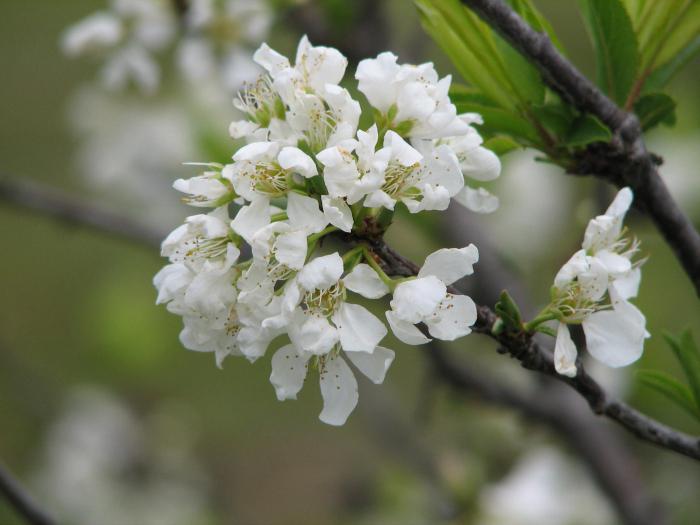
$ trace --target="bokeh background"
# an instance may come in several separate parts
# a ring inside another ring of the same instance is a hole
[[[178,344],[179,319],[156,305],[151,279],[162,265],[157,248],[81,227],[65,225],[2,201],[0,214],[0,457],[62,523],[118,525],[315,524],[425,524],[429,523],[607,525],[621,522],[611,502],[570,446],[547,426],[473,398],[455,395],[434,376],[422,348],[386,341],[398,354],[383,386],[361,383],[359,407],[344,427],[336,428],[319,423],[320,397],[314,388],[305,389],[297,402],[279,403],[269,382],[269,360],[230,359],[219,371],[210,356],[186,351]],[[224,160],[235,148],[226,131],[235,114],[228,94],[217,93],[210,79],[186,82],[166,63],[161,88],[156,95],[110,94],[98,86],[94,61],[67,59],[61,52],[59,41],[64,28],[105,5],[102,0],[2,0],[0,15],[0,175],[44,183],[127,217],[151,231],[168,232],[189,213],[170,186],[175,178],[192,174],[183,161]],[[393,245],[418,262],[436,247],[474,241],[492,254],[492,263],[507,274],[512,294],[532,312],[546,301],[553,274],[579,244],[587,219],[603,210],[614,190],[591,180],[566,176],[535,160],[532,152],[515,152],[505,156],[503,173],[492,189],[501,197],[501,209],[489,217],[456,212],[444,217],[429,214],[420,224],[401,216],[390,233]],[[434,61],[442,75],[452,71],[450,64],[422,30],[413,5],[407,0],[356,2],[320,1],[273,6],[269,44],[289,55],[304,31],[318,44],[337,44],[361,57],[389,48],[405,62]],[[622,372],[593,368],[594,375],[637,408],[684,431],[700,433],[700,425],[634,380],[634,369],[656,368],[683,377],[660,334],[692,327],[700,338],[700,306],[686,277],[659,235],[644,217],[633,213],[628,222],[648,255],[638,305],[646,313],[651,334],[640,362]],[[662,174],[687,213],[700,222],[700,64],[696,59],[673,81],[669,91],[679,104],[677,126],[657,129],[647,138],[652,150],[664,157]],[[639,467],[636,476],[665,507],[673,523],[694,525],[700,513],[700,470],[692,462],[641,443],[604,420],[591,420],[591,424],[608,426]],[[478,336],[470,336],[450,347],[455,356],[507,383],[530,389],[536,380]],[[535,2],[551,20],[574,62],[586,73],[593,73],[592,52],[574,2],[542,0]],[[21,523],[0,500],[0,524]],[[479,267],[471,282],[478,289]]]

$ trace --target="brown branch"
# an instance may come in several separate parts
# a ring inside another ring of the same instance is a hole
[[[526,332],[494,334],[492,330],[497,318],[496,314],[487,306],[477,305],[478,316],[473,331],[487,336],[499,343],[499,351],[517,359],[524,368],[541,373],[566,384],[579,393],[588,403],[594,413],[605,416],[619,424],[641,439],[661,447],[695,459],[700,459],[700,438],[688,435],[667,426],[642,414],[623,402],[610,398],[599,384],[588,374],[580,363],[577,366],[577,375],[571,378],[560,375],[555,370],[552,354],[543,348]],[[382,261],[389,275],[410,276],[418,274],[419,267],[396,252],[380,239],[369,241],[375,253]],[[454,287],[448,287],[449,293],[458,294],[462,293]]]
[[[25,180],[21,180],[0,175],[0,201],[56,219],[61,222],[77,226],[87,226],[96,231],[132,241],[136,241],[149,247],[158,247],[164,236],[161,232],[154,231],[143,225],[134,222],[122,216],[55,189],[49,188],[43,185]]]
[[[641,126],[636,116],[621,109],[573,66],[556,48],[546,34],[537,32],[522,19],[515,11],[502,0],[462,0],[463,4],[471,9],[504,38],[539,70],[545,82],[568,102],[581,111],[595,115],[613,131],[615,138],[608,146],[615,153],[608,158],[616,157],[618,162],[602,164],[596,161],[596,148],[591,149],[584,160],[571,170],[577,174],[591,174],[601,177],[618,186],[630,186],[634,191],[636,205],[650,216],[676,255],[700,296],[700,236],[692,223],[675,201],[658,173],[656,165],[657,157],[647,151],[643,139]]]
[[[52,519],[44,510],[40,508],[8,470],[0,464],[0,495],[5,497],[10,506],[30,525],[56,525],[57,522]]]

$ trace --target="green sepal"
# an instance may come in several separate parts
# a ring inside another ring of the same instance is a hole
[[[643,130],[646,131],[660,124],[672,126],[676,123],[676,116],[675,112],[676,104],[674,100],[669,96],[663,93],[652,93],[644,96],[638,100],[634,106],[634,110],[638,117]]]

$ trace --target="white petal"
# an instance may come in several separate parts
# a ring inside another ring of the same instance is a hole
[[[386,134],[384,140],[385,147],[391,148],[392,156],[395,159],[403,166],[408,167],[420,162],[423,158],[420,152],[409,144],[399,135],[393,131],[389,130]]]
[[[631,206],[633,199],[633,192],[628,186],[620,190],[606,211],[605,215],[616,217],[623,218]]]
[[[423,266],[418,273],[418,277],[424,277],[430,275],[435,276],[447,285],[451,284],[465,276],[473,274],[473,266],[479,259],[478,249],[473,243],[468,246],[460,249],[455,248],[441,249],[431,254],[427,257]]]
[[[389,52],[380,53],[375,59],[365,59],[359,62],[356,72],[355,77],[358,81],[358,88],[367,98],[372,106],[383,112],[387,112],[391,106],[396,102],[397,93],[395,85],[397,84],[396,77],[401,67],[397,63],[397,56]]]
[[[318,174],[316,165],[311,157],[296,147],[284,147],[280,152],[278,156],[278,161],[281,167],[286,170],[291,170],[302,175],[303,177],[308,178],[312,177]]]
[[[352,271],[342,279],[346,288],[367,298],[372,299],[378,299],[389,293],[389,288],[380,278],[376,272],[368,264],[362,263],[354,267]]]
[[[477,317],[477,312],[475,303],[470,297],[463,295],[459,295],[447,294],[437,310],[433,315],[425,319],[429,332],[434,337],[443,340],[451,341],[467,335],[471,333],[471,328],[476,321]]]
[[[613,280],[612,286],[615,288],[618,294],[621,298],[626,300],[637,296],[641,278],[641,269],[637,267],[624,275]]]
[[[614,275],[623,275],[631,270],[631,263],[628,258],[608,250],[600,250],[595,254],[595,258],[599,260],[605,267],[608,273]]]
[[[352,371],[343,359],[337,356],[327,360],[320,376],[320,384],[324,405],[319,419],[325,423],[338,426],[343,425],[357,404],[358,398],[357,382]]]
[[[392,350],[382,347],[377,347],[372,354],[361,352],[355,352],[347,353],[346,356],[361,372],[375,384],[382,384],[387,372],[394,359],[395,354]]]
[[[323,195],[322,198],[323,212],[327,221],[334,226],[345,232],[349,232],[352,230],[353,222],[353,218],[351,210],[347,203],[341,198],[336,198],[334,199],[327,195]]]
[[[309,355],[301,356],[297,351],[293,345],[289,344],[282,347],[274,354],[271,361],[272,369],[270,380],[275,389],[278,400],[294,399],[303,386],[307,371]]]
[[[356,304],[352,304],[344,302],[333,316],[333,321],[338,330],[341,346],[347,352],[364,352],[371,353],[385,336],[387,332],[385,325],[375,316],[364,307]]]
[[[454,196],[455,201],[471,211],[478,213],[486,214],[491,213],[497,210],[499,206],[499,199],[495,196],[483,188],[474,189],[468,186],[465,186],[458,194]]]
[[[641,357],[643,350],[644,340],[647,334],[645,327],[645,319],[643,315],[635,306],[623,300],[620,304],[615,305],[613,310],[596,312],[590,316],[582,323],[586,338],[588,351],[593,357],[611,367],[620,367],[629,365]]]
[[[386,316],[393,333],[401,341],[410,345],[418,345],[427,343],[431,341],[431,339],[427,337],[414,325],[397,317],[395,313],[391,310],[386,312]]]
[[[394,291],[393,297],[390,304],[392,309],[399,318],[414,324],[423,321],[424,318],[433,314],[446,295],[446,286],[441,280],[434,276],[431,275],[424,277],[404,282],[398,285]]]
[[[250,244],[254,235],[265,226],[270,223],[269,201],[265,198],[261,198],[254,201],[249,205],[241,208],[231,223],[231,228],[242,237]]]
[[[232,159],[236,162],[243,161],[255,161],[260,159],[273,157],[277,152],[279,148],[279,144],[275,142],[264,141],[254,142],[246,145],[237,150]]]
[[[328,222],[324,214],[319,208],[318,201],[311,197],[301,195],[291,191],[288,195],[287,214],[291,225],[296,228],[305,230],[310,233],[315,233],[319,232],[325,228]]]
[[[343,272],[343,262],[338,252],[333,253],[325,256],[317,257],[304,266],[298,275],[299,284],[305,289],[309,291],[316,289],[326,289],[338,282]]]
[[[464,176],[480,181],[490,181],[496,179],[500,175],[501,169],[501,162],[497,155],[493,152],[483,147],[476,147],[468,152],[461,161],[460,165],[462,169]]]
[[[254,54],[253,57],[255,61],[266,69],[270,73],[273,78],[283,70],[290,67],[288,59],[279,53],[272,49],[264,42]]]
[[[313,315],[306,315],[300,310],[296,310],[293,318],[289,324],[288,329],[289,338],[294,346],[299,350],[317,355],[326,355],[336,345],[339,340],[338,332],[336,328],[330,324],[326,318]]]
[[[560,374],[569,377],[575,377],[577,372],[576,364],[577,352],[576,347],[571,338],[568,326],[564,323],[559,323],[557,329],[557,333],[554,352],[554,363],[556,371]]]
[[[285,265],[289,268],[296,270],[300,270],[303,266],[307,255],[307,239],[306,234],[302,231],[292,231],[292,232],[280,234],[275,242],[275,257],[277,261]]]
[[[235,139],[239,139],[250,135],[254,132],[260,127],[259,124],[246,120],[232,121],[229,127],[229,135]]]
[[[554,281],[554,285],[559,289],[563,289],[580,275],[580,274],[589,270],[588,258],[585,250],[579,250],[565,263],[556,275]]]

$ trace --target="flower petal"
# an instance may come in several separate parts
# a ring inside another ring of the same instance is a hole
[[[343,231],[350,232],[353,225],[353,218],[351,210],[347,203],[341,198],[336,198],[334,199],[324,194],[322,197],[323,212],[326,219],[329,223]]]
[[[302,175],[303,177],[308,178],[312,177],[318,174],[316,165],[311,157],[298,148],[294,147],[283,147],[278,156],[278,161],[281,167],[286,170],[291,170]]]
[[[448,294],[433,315],[425,319],[429,332],[434,337],[443,340],[451,341],[467,335],[471,333],[471,328],[476,321],[477,317],[477,312],[475,303],[469,296],[463,295],[458,295]]]
[[[272,371],[270,377],[270,381],[274,387],[278,400],[282,401],[288,399],[296,399],[297,393],[301,390],[307,373],[309,354],[303,356],[299,354],[293,345],[289,344],[279,349],[273,356],[271,361],[272,367]]]
[[[473,243],[468,246],[460,249],[455,248],[441,249],[434,252],[427,257],[423,266],[418,273],[418,278],[432,275],[441,280],[445,285],[449,285],[465,276],[470,275],[474,272],[473,266],[479,259],[478,249]]]
[[[343,279],[346,288],[367,298],[372,299],[377,299],[382,297],[389,292],[389,288],[380,278],[375,271],[368,265],[364,263],[360,263],[347,275]]]
[[[368,378],[375,384],[381,384],[384,380],[387,371],[394,360],[395,354],[393,350],[378,346],[371,354],[360,352],[351,352],[346,354],[347,358]]]
[[[403,282],[396,287],[390,304],[392,309],[399,318],[414,324],[423,321],[423,319],[433,314],[446,295],[446,286],[441,280],[432,275],[430,275],[412,280]]]
[[[635,306],[626,301],[621,301],[614,305],[613,310],[596,312],[590,316],[582,323],[586,338],[588,352],[595,358],[610,367],[620,367],[629,365],[641,357],[643,350],[644,340],[647,334],[645,327],[645,317]]]
[[[569,377],[575,377],[577,372],[576,364],[577,352],[576,347],[571,338],[568,326],[564,323],[559,323],[557,329],[557,333],[554,352],[554,363],[556,371],[561,375]]]
[[[497,210],[499,206],[499,198],[482,188],[475,189],[465,185],[463,189],[453,197],[457,202],[469,210],[477,213],[486,214],[491,213]]]
[[[231,228],[251,245],[254,234],[270,223],[269,201],[265,198],[259,198],[247,206],[243,206],[231,223]]]
[[[425,336],[417,327],[410,323],[399,318],[394,312],[390,310],[385,314],[393,333],[398,339],[406,344],[413,345],[418,345],[427,343],[431,341],[431,339]]]
[[[292,343],[298,350],[317,355],[326,355],[337,343],[339,338],[337,329],[329,323],[325,317],[320,317],[313,315],[307,315],[299,309],[294,312],[294,316],[288,326],[288,331],[289,337]]]
[[[338,282],[343,272],[343,262],[338,252],[333,253],[325,256],[317,257],[304,266],[298,275],[298,279],[299,283],[305,290],[310,291],[316,289],[326,289]]]
[[[306,234],[302,231],[292,231],[292,232],[280,234],[275,242],[275,257],[279,263],[281,263],[294,270],[299,270],[303,267],[307,253],[307,239]]]
[[[343,425],[357,404],[358,398],[357,382],[351,369],[342,358],[335,356],[326,360],[320,375],[320,386],[324,404],[323,409],[318,418],[325,423],[338,426]]]
[[[387,329],[383,323],[374,315],[361,305],[353,304],[343,302],[333,317],[333,321],[338,330],[341,346],[347,352],[365,352],[369,353],[373,352],[377,345],[387,335]]]
[[[291,225],[296,228],[305,230],[310,233],[315,233],[319,232],[325,228],[328,222],[324,214],[319,208],[318,201],[311,197],[301,195],[291,191],[288,195],[287,214]]]

